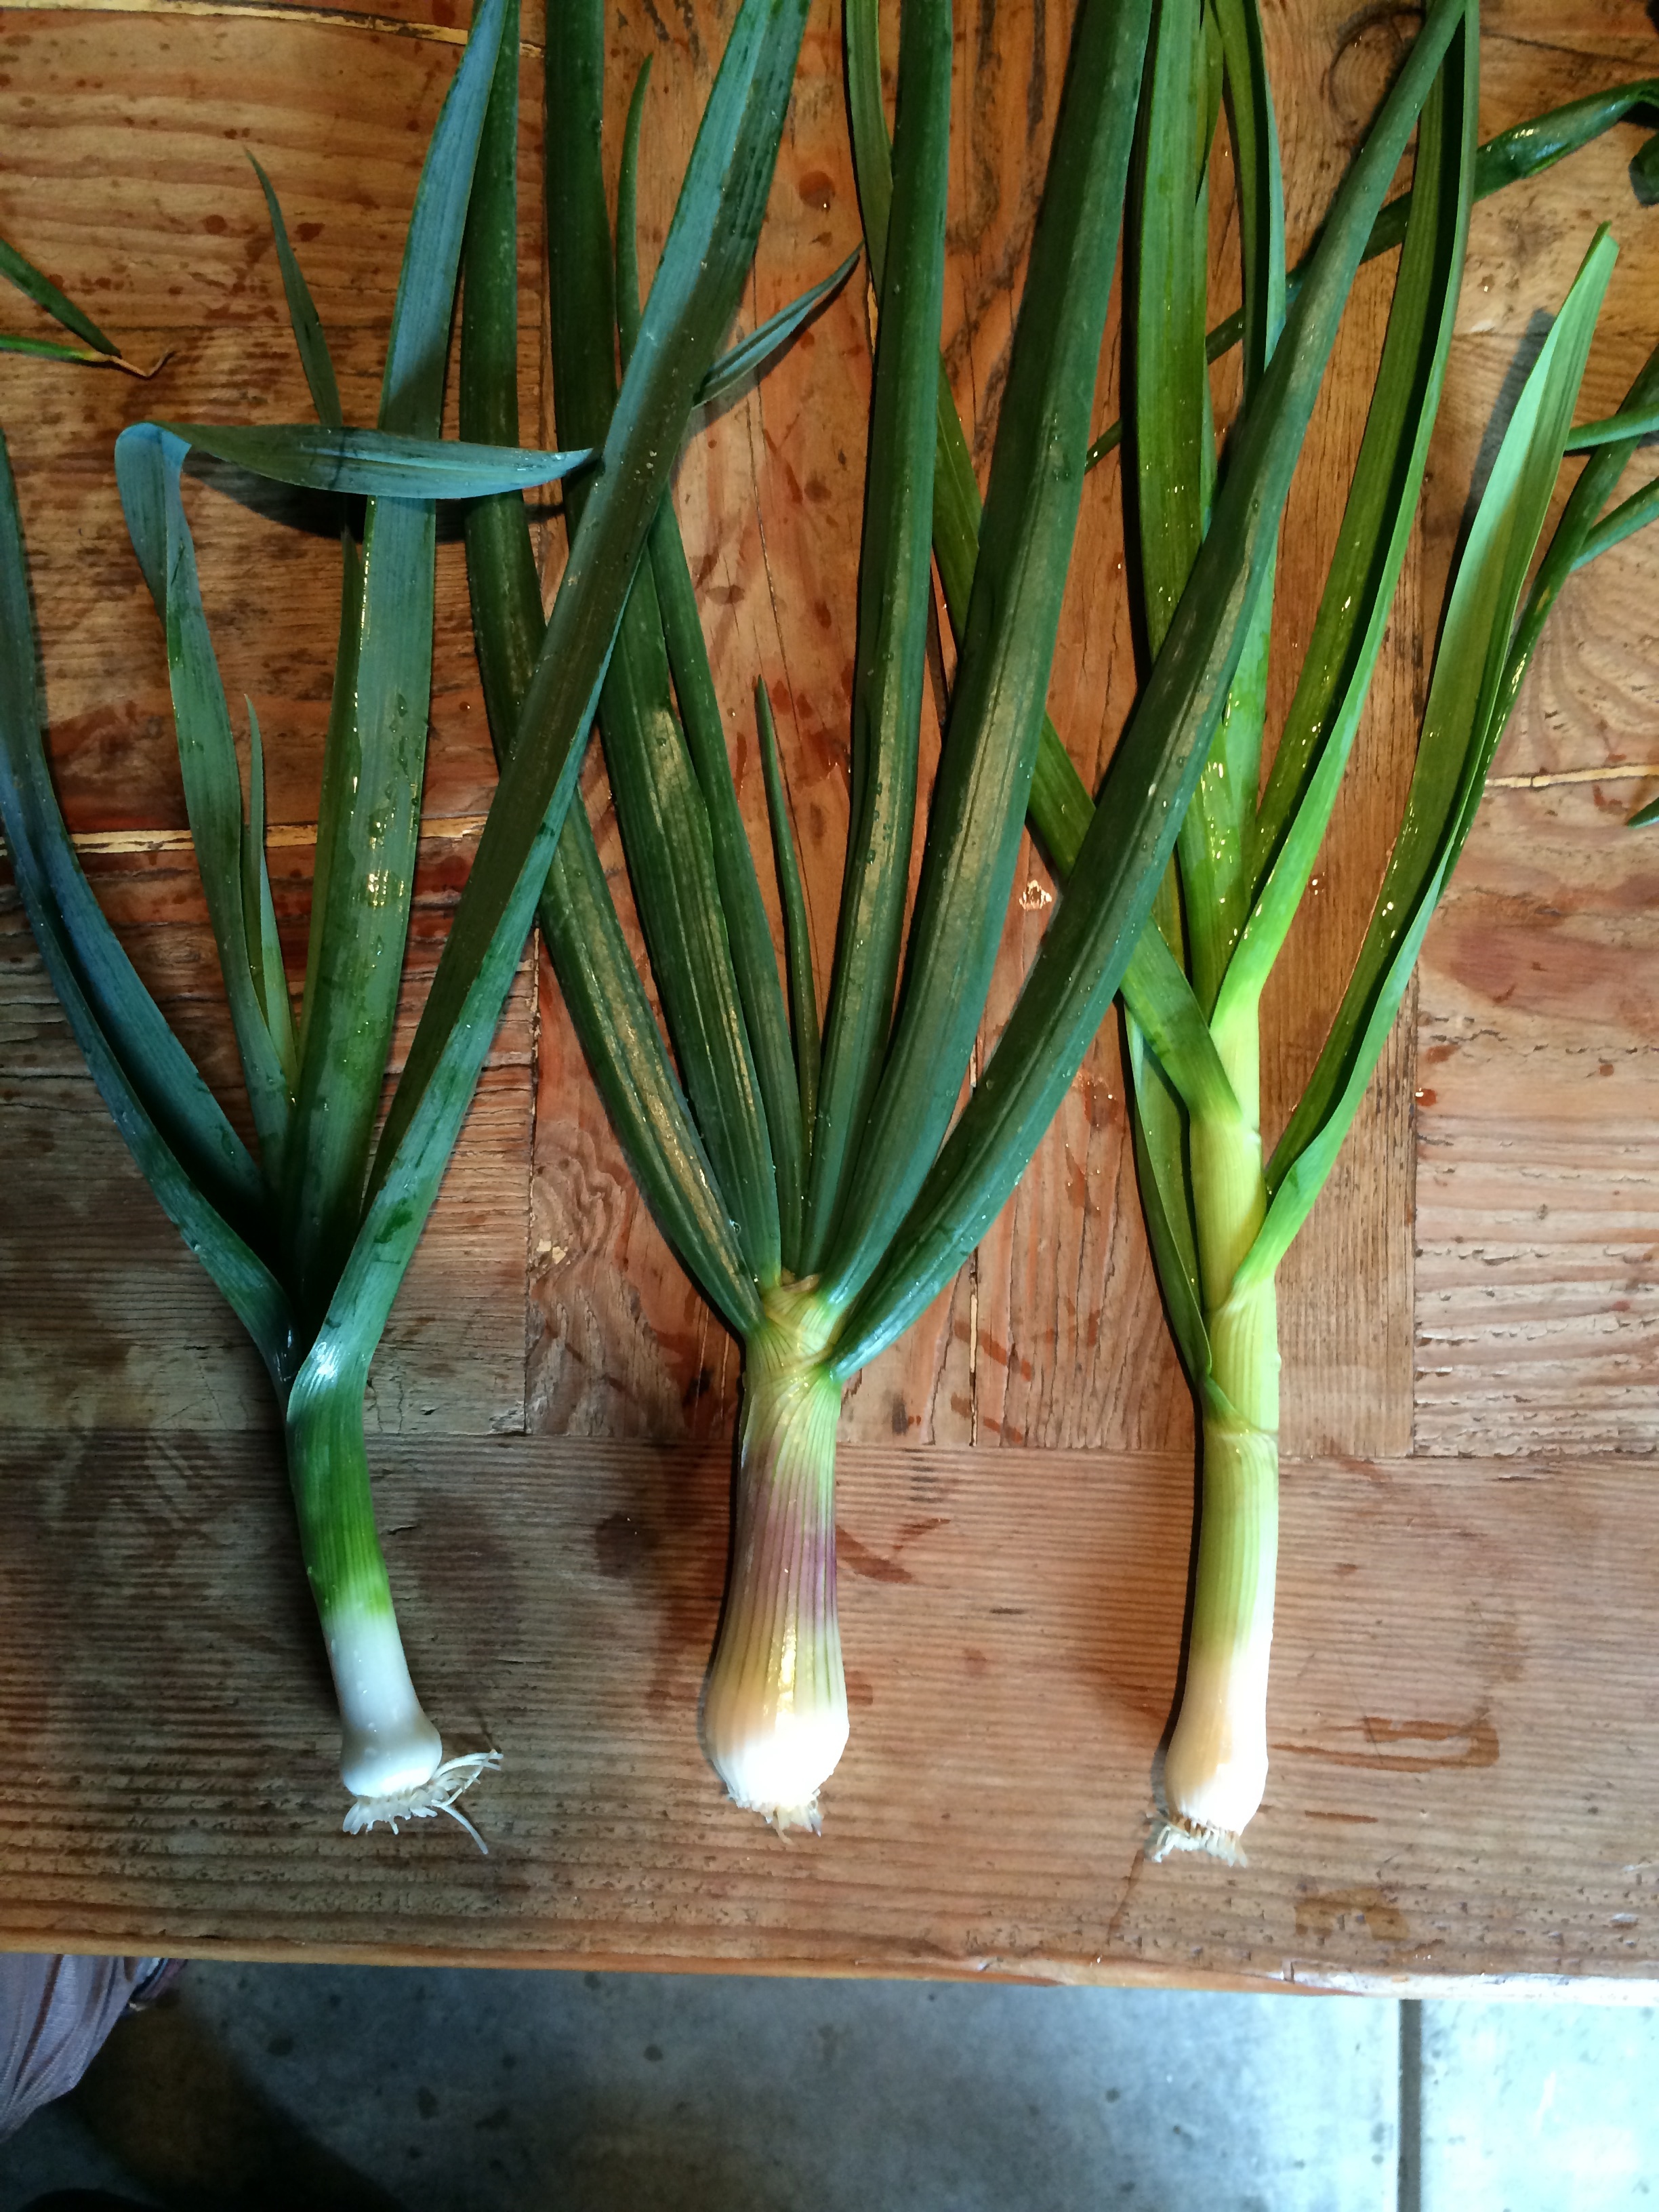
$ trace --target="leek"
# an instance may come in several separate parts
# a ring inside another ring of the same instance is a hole
[[[571,1010],[606,1100],[648,1080],[650,1109],[619,1123],[638,1180],[668,1227],[711,1190],[727,1225],[716,1266],[680,1237],[681,1257],[744,1339],[744,1394],[726,1600],[702,1703],[702,1743],[732,1797],[781,1827],[811,1826],[848,1733],[834,1584],[833,1437],[840,1388],[941,1288],[1027,1162],[1130,960],[1236,674],[1258,667],[1276,524],[1350,283],[1390,179],[1462,12],[1437,9],[1334,210],[1279,349],[1265,325],[1251,417],[1195,560],[1203,582],[1171,610],[1166,648],[1113,777],[1123,803],[1101,812],[1009,1029],[954,1130],[950,1126],[981,1015],[1044,732],[1043,704],[1084,471],[1089,419],[1153,12],[1086,0],[1079,15],[986,498],[985,556],[947,575],[960,650],[913,917],[903,923],[927,600],[927,553],[941,505],[962,494],[945,434],[938,360],[949,69],[948,13],[934,0],[908,0],[902,14],[896,139],[888,171],[870,0],[848,9],[849,86],[871,272],[879,296],[854,676],[850,834],[825,1024],[820,1039],[770,715],[762,712],[763,754],[784,905],[796,1086],[761,1081],[760,1020],[737,988],[732,957],[746,941],[745,899],[710,870],[685,874],[727,804],[725,750],[696,745],[696,650],[654,579],[639,580],[599,712],[623,841],[678,1069],[606,1012],[580,975]],[[612,277],[599,153],[601,16],[596,7],[549,58],[549,204],[556,398],[560,439],[574,448],[601,439],[610,403],[611,324],[629,350],[637,112],[623,153],[619,293]],[[498,748],[513,757],[513,686],[489,674],[501,608],[515,592],[532,633],[520,515],[495,544],[481,527],[471,576],[488,694],[501,701]],[[495,305],[495,408],[462,419],[468,437],[513,440],[517,410],[500,396],[514,352],[506,284]],[[505,270],[510,204],[503,186],[489,261]],[[562,981],[576,966],[556,913],[548,935]],[[797,1218],[793,1119],[800,1114],[807,1175]],[[1157,11],[1164,54],[1180,44],[1168,3]],[[775,955],[763,1023],[775,1033]]]
[[[1029,277],[993,486],[1009,521],[1006,556],[962,666],[915,923],[903,929],[926,645],[949,122],[951,19],[944,0],[906,0],[901,35],[897,180],[874,385],[853,708],[853,820],[823,1036],[785,792],[768,702],[757,698],[786,927],[786,992],[740,819],[671,503],[661,501],[598,706],[601,738],[672,1058],[627,955],[582,810],[572,807],[538,890],[554,969],[635,1175],[691,1274],[744,1342],[744,1387],[733,1544],[726,1601],[702,1705],[702,1743],[732,1797],[782,1827],[817,1826],[817,1796],[847,1741],[847,1705],[835,1606],[833,1455],[847,1317],[945,1135],[987,991],[1023,818],[1081,485],[1088,419],[1115,256],[1151,0],[1085,0]],[[561,441],[580,448],[611,438],[672,269],[673,235],[640,316],[632,213],[640,105],[627,139],[614,260],[600,159],[604,10],[582,0],[548,51],[548,228],[556,408]],[[508,498],[475,510],[467,536],[475,629],[504,785],[514,778],[537,706],[532,662],[547,659],[521,503]],[[508,445],[516,438],[512,163],[505,137],[485,157],[469,240],[463,334],[462,434]],[[574,563],[605,487],[605,473],[570,481]],[[629,367],[617,398],[612,331]]]
[[[187,809],[252,1108],[257,1146],[244,1147],[131,969],[86,885],[51,788],[17,502],[0,447],[0,806],[28,919],[91,1069],[147,1180],[255,1339],[285,1414],[289,1465],[307,1568],[336,1681],[351,1832],[448,1811],[476,1836],[454,1800],[498,1759],[493,1749],[448,1759],[410,1680],[374,1518],[362,1419],[368,1365],[456,1139],[521,949],[529,915],[514,902],[521,877],[532,897],[559,827],[586,711],[611,651],[640,548],[692,409],[730,377],[752,374],[817,301],[811,295],[725,368],[712,360],[754,248],[799,42],[799,13],[750,0],[734,29],[687,178],[647,358],[624,384],[588,519],[555,609],[514,769],[544,783],[526,821],[522,784],[504,778],[447,951],[378,1143],[374,1138],[407,930],[430,681],[435,501],[450,496],[489,501],[590,458],[438,441],[446,349],[476,160],[498,79],[517,70],[516,5],[483,0],[422,172],[399,287],[377,428],[345,428],[326,341],[263,171],[291,319],[321,426],[136,425],[117,444],[117,473],[136,555],[163,621]],[[264,862],[262,749],[250,709],[253,785],[245,801],[182,499],[182,467],[191,443],[282,480],[367,496],[343,527],[342,635],[325,763],[307,980],[297,1026],[292,1018]],[[468,926],[494,896],[510,912],[485,924],[482,952]],[[523,825],[540,866],[500,855]]]
[[[1594,249],[1522,399],[1460,564],[1405,823],[1369,941],[1310,1091],[1268,1162],[1258,1124],[1260,992],[1309,880],[1358,723],[1416,506],[1449,340],[1470,199],[1555,161],[1655,96],[1651,80],[1577,103],[1474,147],[1477,21],[1455,4],[1435,10],[1376,129],[1382,136],[1405,82],[1435,62],[1411,193],[1370,216],[1363,256],[1403,247],[1395,309],[1340,540],[1296,697],[1258,804],[1271,601],[1271,512],[1259,599],[1232,630],[1237,647],[1196,783],[1188,766],[1176,876],[1137,945],[1089,973],[1086,935],[1073,931],[1073,972],[1042,975],[1080,899],[1097,896],[1091,857],[1118,840],[1109,804],[1143,787],[1123,767],[1138,728],[1230,586],[1215,541],[1231,528],[1273,398],[1328,258],[1365,232],[1364,198],[1349,178],[1308,264],[1286,276],[1276,133],[1255,0],[1174,0],[1160,9],[1140,134],[1135,296],[1127,313],[1143,631],[1152,656],[1146,690],[1097,809],[1048,728],[1030,794],[1032,825],[1068,888],[1015,1018],[931,1182],[915,1226],[933,1244],[922,1280],[878,1283],[859,1348],[884,1343],[934,1288],[1006,1188],[1020,1091],[998,1065],[1024,1049],[1026,1097],[1038,1091],[1045,998],[1103,1006],[1103,974],[1122,985],[1136,1158],[1154,1258],[1175,1339],[1200,1405],[1204,1494],[1186,1695],[1164,1765],[1168,1819],[1156,1849],[1193,1844],[1227,1857],[1260,1802],[1267,1770],[1265,1711],[1277,1535],[1278,1386],[1274,1271],[1328,1172],[1381,1048],[1549,604],[1570,568],[1646,521],[1659,506],[1649,489],[1595,522],[1652,408],[1651,365],[1617,416],[1568,435],[1570,412],[1611,252]],[[1206,335],[1206,200],[1203,185],[1217,114],[1201,54],[1218,50],[1241,204],[1244,307]],[[975,576],[980,502],[942,366],[934,549],[958,641]],[[849,91],[867,251],[880,267],[889,191],[873,5],[848,5]],[[1513,635],[1510,627],[1564,445],[1605,441],[1606,465],[1581,477]],[[1228,483],[1220,493],[1205,367],[1243,337],[1245,401],[1227,445]],[[1091,449],[1091,463],[1120,440],[1116,425]]]

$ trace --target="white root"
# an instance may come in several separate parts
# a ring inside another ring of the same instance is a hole
[[[1243,1868],[1249,1864],[1237,1834],[1205,1824],[1195,1822],[1177,1816],[1164,1822],[1146,1852],[1147,1860],[1158,1864],[1172,1854],[1188,1852],[1205,1854],[1231,1866]]]
[[[400,1820],[428,1818],[441,1813],[447,1814],[471,1835],[481,1853],[488,1856],[488,1848],[474,1825],[456,1807],[456,1800],[486,1772],[501,1768],[501,1754],[495,1750],[461,1754],[441,1764],[425,1782],[407,1791],[382,1796],[358,1796],[348,1809],[342,1824],[344,1833],[363,1834],[383,1824],[397,1835]]]

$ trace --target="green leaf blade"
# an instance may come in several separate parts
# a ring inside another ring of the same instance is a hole
[[[568,811],[537,909],[567,1009],[638,1185],[672,1246],[731,1327],[742,1331],[758,1322],[761,1309],[738,1252],[734,1229],[671,1065],[627,945],[580,800]],[[518,434],[517,203],[518,0],[510,0],[468,216],[461,344],[460,428],[467,437],[509,446]],[[493,744],[501,762],[509,756],[546,624],[524,501],[514,494],[474,503],[465,515],[468,574],[477,647]]]
[[[1441,77],[1422,112],[1407,233],[1374,393],[1330,568],[1301,672],[1255,824],[1255,887],[1252,908],[1217,1003],[1217,1029],[1250,1021],[1311,877],[1367,698],[1416,512],[1455,321],[1471,198],[1477,78],[1468,40],[1454,40]]]
[[[240,779],[228,713],[202,599],[192,540],[183,507],[180,474],[186,448],[155,426],[137,425],[121,433],[115,453],[118,483],[134,545],[164,625],[170,687],[187,816],[265,1171],[273,1190],[280,1187],[292,1111],[289,1086],[255,988],[243,892],[243,811]]]
[[[799,1272],[805,1182],[805,1138],[795,1060],[791,1049],[788,1020],[767,912],[739,804],[693,585],[671,494],[659,508],[648,541],[651,568],[684,732],[709,827],[713,865],[744,1028],[761,1097],[769,1151],[775,1166],[782,1265],[792,1273]]]
[[[0,276],[17,288],[62,326],[68,329],[100,356],[118,358],[120,349],[96,323],[18,250],[0,239]]]
[[[1235,672],[1266,575],[1279,516],[1364,240],[1449,42],[1466,19],[1462,0],[1438,0],[1425,23],[1339,193],[1323,236],[1254,403],[1240,422],[1206,539],[1158,662],[1118,747],[1101,804],[1008,1026],[879,1271],[846,1319],[836,1370],[846,1376],[900,1330],[939,1289],[999,1208],[1030,1158],[1097,1030],[1139,937]]]
[[[715,361],[698,389],[696,404],[700,408],[712,407],[748,379],[760,377],[805,325],[835,297],[856,266],[860,254],[855,250],[824,278],[808,288]]]
[[[250,1332],[280,1393],[295,1370],[296,1354],[293,1322],[283,1292],[257,1247],[269,1243],[270,1223],[259,1172],[131,966],[90,890],[58,805],[46,757],[25,555],[9,453],[0,438],[0,806],[15,880],[48,975],[100,1093],[155,1197]]]
[[[274,237],[292,331],[319,421],[335,428],[343,428],[343,416],[334,367],[321,320],[310,289],[293,250],[283,215],[274,185],[264,167],[250,152],[249,156],[264,198]]]
[[[533,488],[558,479],[592,459],[590,451],[546,451],[309,424],[234,425],[164,422],[160,427],[197,450],[269,480],[325,493],[414,501],[470,500]]]
[[[521,714],[520,728],[382,1137],[370,1208],[330,1322],[330,1342],[383,1321],[488,1048],[562,826],[622,609],[623,593],[663,493],[699,385],[733,309],[764,210],[805,21],[805,0],[745,0],[728,40],[645,314],[643,335],[620,395]],[[603,13],[593,10],[589,46],[581,20],[571,22],[569,45],[596,61],[602,53]],[[609,286],[610,255],[603,253],[601,282]]]
[[[1505,434],[1459,562],[1439,646],[1407,804],[1360,954],[1319,1060],[1267,1167],[1270,1208],[1259,1243],[1265,1266],[1294,1234],[1324,1178],[1388,1033],[1382,1011],[1398,1005],[1410,973],[1401,948],[1418,945],[1466,833],[1518,683],[1510,670],[1511,632],[1525,578],[1552,497],[1591,337],[1615,255],[1605,233],[1593,246],[1528,377]],[[1572,548],[1563,548],[1559,571],[1570,572]]]
[[[755,699],[772,841],[782,902],[791,1018],[801,1125],[806,1133],[815,1128],[821,1045],[811,930],[769,697],[763,681],[757,679]]]
[[[432,501],[380,498],[368,504],[356,591],[348,554],[341,651],[319,819],[299,1079],[287,1177],[288,1227],[296,1294],[307,1322],[321,1321],[356,1234],[398,996],[414,880],[430,690],[436,514]],[[481,0],[465,50],[444,101],[417,185],[388,343],[379,429],[412,438],[434,440],[441,427],[443,374],[468,199],[498,53],[504,0]]]
[[[910,5],[902,13],[890,223],[885,243],[869,443],[853,693],[848,834],[812,1137],[804,1272],[819,1273],[834,1237],[888,1049],[912,852],[927,627],[932,601],[933,466],[936,430],[951,104],[951,40],[949,9]]]
[[[934,798],[899,1018],[821,1295],[845,1307],[869,1277],[920,1188],[957,1102],[1001,935],[1043,720],[1044,701],[1081,490],[1083,461],[1114,265],[1150,8],[1089,0],[1079,11],[993,462],[981,548]]]
[[[676,585],[663,520],[672,502],[665,497],[653,521],[647,556],[638,565],[600,699],[600,727],[617,817],[659,1002],[698,1127],[735,1221],[748,1267],[763,1285],[776,1282],[782,1262],[782,1197],[720,892],[713,821],[676,708],[658,573]],[[647,73],[641,69],[630,103],[620,178],[614,295],[623,364],[632,362],[642,322],[635,237],[637,161]],[[555,391],[602,395],[611,373],[613,333],[564,310],[552,316]],[[567,227],[603,200],[603,176],[579,173],[580,156],[598,161],[599,132],[579,130],[558,173],[561,195],[550,202],[550,216]],[[712,698],[699,620],[686,575],[678,623],[684,696],[696,707],[697,675]],[[586,71],[576,71],[559,109],[594,86]],[[609,232],[599,230],[589,246],[596,263]],[[550,56],[550,88],[562,79],[562,64]],[[716,743],[724,765],[724,740],[715,708]]]

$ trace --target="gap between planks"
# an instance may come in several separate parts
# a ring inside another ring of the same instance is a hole
[[[76,850],[96,856],[191,850],[194,838],[187,828],[142,828],[71,833]],[[1642,781],[1659,777],[1659,763],[1563,770],[1486,779],[1488,789],[1531,791],[1564,785]],[[421,842],[462,840],[481,836],[488,817],[483,812],[448,817],[434,817],[422,824]],[[304,848],[316,844],[317,823],[267,824],[264,841],[270,848]],[[50,0],[50,5],[79,6],[80,0]],[[286,13],[282,9],[235,12]],[[0,836],[0,855],[9,853],[4,840]],[[216,12],[202,3],[194,12]],[[0,0],[0,10],[9,3]]]
[[[78,852],[97,856],[173,852],[187,853],[193,849],[193,833],[187,828],[141,828],[72,833],[72,842]],[[429,817],[421,824],[421,844],[471,839],[482,834],[487,817],[483,812],[457,816]],[[267,824],[264,841],[268,849],[306,848],[316,845],[318,823]],[[9,855],[9,848],[0,836],[0,854]]]
[[[350,9],[272,3],[272,0],[0,0],[0,13],[69,12],[87,15],[118,14],[233,20],[240,18],[303,23],[310,27],[362,31],[462,47],[470,35],[465,29]],[[520,53],[538,57],[544,52],[542,43],[521,39]]]

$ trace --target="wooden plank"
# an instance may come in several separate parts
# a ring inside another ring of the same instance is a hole
[[[1653,710],[1659,657],[1650,543],[1637,538],[1570,581],[1553,617],[1496,764],[1493,787],[1428,940],[1420,969],[1415,1448],[1427,1452],[1651,1452],[1659,1436],[1659,1300],[1654,1291],[1659,1233],[1659,1096],[1651,954],[1659,883],[1646,836],[1623,830],[1626,815],[1659,789]],[[1425,505],[1425,586],[1440,590],[1479,459],[1568,283],[1599,221],[1611,218],[1621,251],[1584,386],[1581,416],[1612,410],[1651,346],[1659,223],[1632,203],[1626,167],[1638,135],[1629,128],[1477,210],[1437,459]],[[1482,129],[1652,68],[1652,27],[1638,7],[1601,7],[1568,27],[1529,2],[1486,14]],[[1623,490],[1651,469],[1639,459]]]
[[[1419,1098],[1417,1439],[1422,1451],[1653,1451],[1659,1438],[1659,1018],[1651,986],[1659,941],[1659,879],[1650,835],[1622,829],[1634,786],[1620,780],[1494,793],[1425,951]],[[1574,608],[1595,598],[1593,574],[1575,580]]]
[[[396,1957],[1008,1973],[1055,1979],[1277,1980],[1386,1986],[1395,1975],[1595,1976],[1652,1987],[1659,1966],[1651,1833],[1659,1808],[1659,1633],[1647,1595],[1659,1566],[1659,1500],[1640,1470],[1600,1463],[1294,1462],[1287,1467],[1272,1778],[1246,1869],[1145,1862],[1156,1750],[1175,1689],[1191,1498],[1184,1462],[1078,1453],[846,1450],[842,1456],[842,1607],[855,1734],[826,1796],[823,1838],[783,1842],[724,1803],[695,1742],[696,1698],[720,1602],[728,1468],[724,1455],[537,1438],[376,1446],[377,1490],[415,1674],[454,1744],[495,1743],[507,1764],[471,1801],[490,1856],[445,1824],[398,1838],[340,1836],[334,1722],[275,1449],[261,1438],[57,1437],[9,1442],[3,1462],[13,1534],[0,1566],[8,1787],[0,1813],[0,1930],[11,1944]]]

